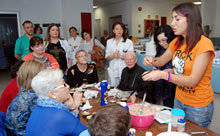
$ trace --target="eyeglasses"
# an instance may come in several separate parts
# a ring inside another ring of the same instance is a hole
[[[131,58],[129,59],[124,59],[126,62],[135,60],[135,58]]]
[[[57,86],[54,90],[60,89],[61,88],[69,86],[65,83],[63,85]]]
[[[77,58],[80,58],[87,57],[87,55],[81,55],[77,56]]]

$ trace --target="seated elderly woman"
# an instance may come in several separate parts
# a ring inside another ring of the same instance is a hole
[[[43,69],[47,68],[46,67],[45,64],[39,62],[33,61],[27,61],[23,63],[18,71],[17,76],[17,84],[19,88],[20,89],[18,94],[11,103],[8,108],[6,115],[6,120],[5,124],[7,131],[8,135],[25,135],[26,124],[30,115],[36,104],[37,97],[34,91],[32,90],[31,85],[31,81],[34,76]]]
[[[37,104],[30,117],[27,124],[26,131],[26,136],[62,136],[66,135],[71,136],[77,136],[83,131],[87,129],[87,127],[83,125],[77,117],[79,114],[78,108],[82,97],[82,93],[76,92],[71,96],[69,92],[69,86],[65,83],[63,78],[63,74],[61,70],[53,70],[47,69],[42,71],[37,75],[33,79],[31,85],[35,91],[38,97]]]
[[[53,67],[51,68],[56,69],[58,68],[59,70],[59,65],[55,58],[50,54],[46,53],[45,52],[45,44],[44,46],[43,41],[40,37],[34,36],[30,39],[30,47],[29,49],[31,53],[30,53],[25,56],[24,56],[23,60],[25,61],[30,60],[34,60],[40,62],[45,63],[47,67]]]
[[[67,73],[67,82],[70,87],[75,87],[80,86],[84,83],[89,83],[87,84],[96,83],[98,82],[98,77],[96,68],[94,64],[88,64],[88,56],[86,52],[87,51],[82,50],[78,50],[80,51],[77,51],[75,56],[76,60],[76,64],[74,66],[70,67]]]

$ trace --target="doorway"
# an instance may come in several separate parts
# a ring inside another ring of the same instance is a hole
[[[122,22],[122,15],[117,15],[119,16],[114,16],[109,18],[109,34],[112,35],[112,27],[115,22]]]
[[[17,61],[14,56],[14,49],[16,40],[20,35],[20,29],[19,16],[18,12],[6,12],[0,11],[0,65],[0,69],[5,69],[12,65]]]
[[[101,40],[100,27],[100,19],[95,19],[95,37],[94,38],[98,39],[100,41]]]
[[[86,29],[87,31],[88,29],[88,33],[89,31],[91,38],[92,36],[92,24],[91,20],[92,22],[91,17],[91,13],[81,13],[81,29],[82,31]]]

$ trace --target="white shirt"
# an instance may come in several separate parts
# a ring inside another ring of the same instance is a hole
[[[151,40],[147,42],[146,43],[145,45],[146,55],[154,57],[156,54],[156,46],[154,42],[154,35],[152,35],[149,39]]]
[[[114,38],[111,39],[107,40],[106,54],[105,57],[106,58],[111,55],[117,50],[119,51],[121,55],[124,55],[127,51],[131,51],[135,50],[133,48],[133,43],[130,39],[126,39],[125,43],[124,41],[123,43],[123,37],[118,44],[117,46],[116,43],[116,39]],[[126,65],[123,59],[117,58],[115,58],[109,61],[109,63],[108,72],[110,80],[110,84],[115,85],[119,84],[117,83],[113,83],[111,82],[115,80],[112,78],[121,78],[121,75],[122,71],[126,66]]]
[[[67,41],[68,40],[63,40],[59,39],[59,41],[61,45],[61,47],[65,50],[66,54],[67,64],[68,62],[68,58],[71,58],[70,48],[71,49]]]
[[[72,37],[68,39],[68,43],[70,47],[70,51],[72,60],[72,65],[75,65],[76,63],[75,57],[75,53],[77,52],[79,46],[82,39],[80,36],[77,36],[75,40],[74,39],[73,37]],[[75,49],[74,46],[77,46]]]
[[[92,51],[93,47],[94,42],[93,44],[93,37],[89,43],[86,42],[86,39],[85,41],[82,45],[82,42],[79,47],[79,50],[85,50],[87,53],[88,55],[88,61],[90,64],[91,60],[91,54],[88,53],[90,51]],[[95,40],[95,45],[98,46],[100,46],[102,49],[106,49],[105,48],[101,42],[96,39]]]

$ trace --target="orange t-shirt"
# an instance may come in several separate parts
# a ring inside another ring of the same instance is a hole
[[[50,66],[51,64],[52,69],[60,69],[59,65],[55,58],[50,54],[46,53],[43,54],[49,59]],[[31,53],[27,54],[27,55],[23,57],[23,61],[33,60],[34,59],[33,54],[34,53]]]
[[[212,64],[214,56],[215,56],[214,51],[214,47],[210,39],[206,38],[205,36],[201,36],[201,38],[194,48],[189,52],[185,52],[186,46],[186,44],[183,44],[180,48],[176,49],[175,48],[175,44],[177,40],[177,38],[172,41],[169,46],[170,49],[173,53],[172,65],[174,66],[174,70],[175,74],[179,74],[182,75],[187,76],[191,75],[191,71],[196,57],[197,56],[202,53],[209,51],[213,52],[209,63],[204,75],[198,84],[194,88],[190,87],[178,86],[176,88],[176,98],[184,104],[195,107],[201,107],[208,106],[214,99],[214,93],[211,86],[211,80]]]

